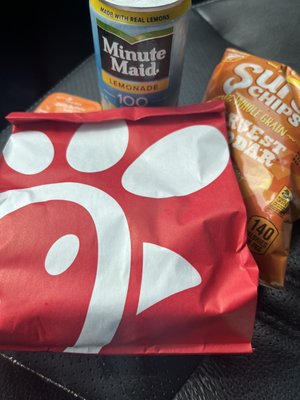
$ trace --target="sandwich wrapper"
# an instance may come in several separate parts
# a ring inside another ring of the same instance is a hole
[[[250,352],[256,304],[258,270],[246,244],[246,212],[230,160],[222,100],[205,104],[172,108],[129,108],[82,114],[52,114],[12,113],[7,118],[13,125],[13,131],[0,158],[0,349],[7,350],[46,351],[84,353],[117,354],[231,353]]]

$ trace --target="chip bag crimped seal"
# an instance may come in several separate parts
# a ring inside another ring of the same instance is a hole
[[[300,217],[300,134],[300,76],[289,67],[283,64],[258,57],[233,49],[227,49],[220,63],[216,68],[209,83],[204,100],[219,99],[225,100],[227,108],[227,122],[231,145],[231,152],[237,176],[246,205],[248,217],[248,244],[259,266],[261,283],[277,287],[283,287],[291,237],[292,221]]]
[[[16,113],[9,116],[14,128],[0,161],[0,349],[112,354],[205,353],[231,353],[250,352],[256,304],[258,269],[246,243],[246,212],[230,160],[224,114],[224,103],[219,101],[210,104],[173,108],[125,108],[93,113],[59,114]]]

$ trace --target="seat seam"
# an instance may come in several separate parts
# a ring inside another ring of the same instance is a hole
[[[220,2],[224,0],[207,0],[205,1],[204,1],[199,4],[197,4],[195,8],[200,8],[207,5],[214,3]]]
[[[242,47],[236,45],[227,39],[213,26],[211,22],[204,17],[199,11],[201,7],[198,6],[200,5],[196,5],[192,7],[193,12],[197,14],[197,16],[207,23],[214,32],[219,36],[219,38],[226,42],[226,48],[232,48],[230,47],[236,48],[240,50],[245,51],[245,49],[241,48]],[[224,0],[208,0],[209,3],[215,3],[223,1]],[[205,2],[204,5],[209,4]]]
[[[37,371],[27,366],[16,359],[3,353],[0,353],[0,356],[7,361],[16,366],[39,377],[42,380],[48,383],[53,385],[63,391],[66,392],[71,395],[77,399],[82,400],[88,400],[88,399],[79,394],[72,390],[48,377]]]

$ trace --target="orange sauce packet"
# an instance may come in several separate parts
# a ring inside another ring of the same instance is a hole
[[[90,100],[76,96],[64,93],[53,93],[46,98],[35,110],[35,112],[40,113],[75,113],[88,112],[101,111],[101,107],[100,103]]]
[[[291,237],[292,221],[300,217],[300,75],[284,64],[257,57],[237,50],[227,49],[220,63],[216,68],[209,83],[204,100],[221,99],[226,101],[228,131],[230,139],[231,153],[237,176],[247,209],[248,218],[247,227],[249,247],[260,269],[261,283],[276,287],[283,287]]]

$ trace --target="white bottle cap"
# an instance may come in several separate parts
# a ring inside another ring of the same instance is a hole
[[[165,7],[179,3],[183,1],[181,0],[131,0],[130,3],[126,0],[105,0],[105,2],[113,6],[121,7],[126,9],[137,8],[150,8]]]

